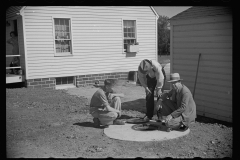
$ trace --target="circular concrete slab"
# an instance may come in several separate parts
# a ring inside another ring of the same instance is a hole
[[[149,122],[151,123],[160,125],[161,129],[160,130],[142,131],[133,130],[131,127],[136,124],[130,124],[126,123],[125,125],[111,125],[107,128],[104,129],[104,133],[109,137],[115,139],[130,141],[159,141],[173,139],[187,135],[190,131],[190,129],[187,129],[187,130],[183,132],[177,131],[166,132],[166,127],[161,125],[160,123],[153,121]]]

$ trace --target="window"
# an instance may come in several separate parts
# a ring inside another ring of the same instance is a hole
[[[123,30],[124,38],[123,42],[124,46],[124,52],[128,51],[127,50],[127,44],[135,44],[137,42],[136,39],[136,20],[123,20]]]
[[[55,51],[56,55],[71,55],[72,53],[72,49],[71,45],[72,41],[71,33],[70,18],[53,18],[54,20],[54,33]]]
[[[61,78],[56,78],[56,85],[60,85],[69,84],[73,84],[74,82],[74,77],[59,77]]]

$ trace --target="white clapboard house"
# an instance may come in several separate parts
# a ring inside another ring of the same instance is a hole
[[[82,85],[91,84],[98,80],[102,81],[106,78],[128,79],[128,75],[130,71],[136,71],[141,60],[146,58],[157,60],[157,24],[158,16],[153,7],[149,6],[11,6],[6,12],[6,40],[10,38],[9,33],[16,30],[18,34],[19,52],[21,66],[18,67],[23,71],[22,75],[5,74],[7,83],[22,82],[23,80],[28,88],[54,88],[82,86]],[[6,71],[9,72],[9,64],[13,56],[11,52],[11,45],[6,44]]]
[[[194,98],[197,105],[197,114],[225,121],[232,122],[232,12],[230,7],[219,7],[210,6],[212,7],[203,6],[205,7],[196,6],[188,9],[171,18],[170,20],[171,30],[171,41],[170,45],[171,63],[171,68],[170,66],[171,73],[178,72],[183,80],[183,82],[194,94]]]

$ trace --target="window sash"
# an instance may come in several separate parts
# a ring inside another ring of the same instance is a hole
[[[60,85],[69,84],[73,84],[74,82],[74,77],[58,77],[60,78],[56,78],[56,85]]]
[[[135,44],[136,42],[136,20],[123,20],[123,36],[124,52],[128,51],[127,50],[127,45],[130,44]]]
[[[54,38],[55,48],[55,52],[59,54],[64,53],[71,53],[71,34],[70,18],[54,18]]]

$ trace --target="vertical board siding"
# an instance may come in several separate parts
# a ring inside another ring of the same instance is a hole
[[[10,35],[11,30],[12,32],[12,22],[11,24],[10,22],[11,26],[6,27],[6,41],[11,38]],[[11,45],[6,42],[5,45],[6,43],[6,55],[12,55],[12,45]],[[6,67],[10,67],[9,66],[12,60],[12,57],[8,57],[7,59],[6,57]]]
[[[224,15],[224,23],[219,15],[217,19],[220,21],[207,22],[203,20],[205,18],[199,18],[204,23],[190,23],[188,24],[180,22],[187,20],[176,19],[172,21],[174,25],[172,36],[173,36],[172,43],[172,71],[180,73],[183,82],[193,93],[196,75],[199,53],[201,53],[201,58],[199,63],[199,67],[194,99],[197,105],[197,113],[214,118],[226,121],[232,122],[232,17]]]
[[[26,46],[28,62],[28,79],[51,77],[58,77],[80,75],[117,72],[127,72],[133,70],[137,70],[137,67],[141,60],[147,58],[152,59],[156,59],[156,35],[156,18],[150,7],[105,7],[103,6],[99,7],[63,6],[46,6],[42,7],[26,7],[24,10],[25,30],[26,36]],[[72,21],[72,30],[73,56],[63,57],[54,57],[54,47],[53,34],[52,17],[70,17]],[[137,21],[137,40],[140,46],[139,51],[136,55],[127,53],[123,53],[123,35],[122,20],[125,19],[132,19]]]

